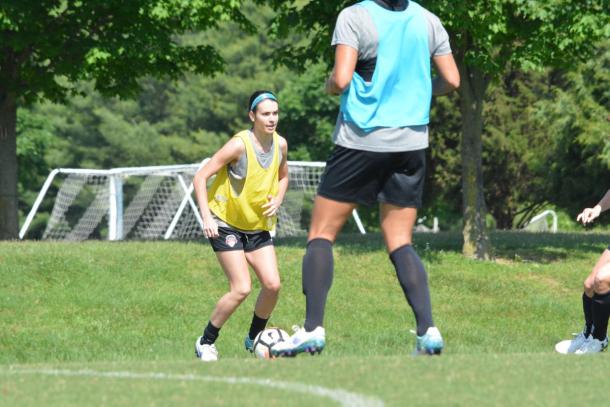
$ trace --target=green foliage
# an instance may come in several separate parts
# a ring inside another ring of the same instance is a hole
[[[54,133],[54,129],[48,120],[47,116],[26,110],[20,110],[17,119],[17,131],[20,135],[17,141],[17,158],[20,169],[19,174],[19,180],[17,188],[20,199],[19,211],[22,216],[28,212],[36,197],[36,195],[50,169],[45,156],[50,147],[57,141]],[[33,229],[39,228],[41,224],[46,224],[47,217],[43,215],[32,224]]]
[[[322,62],[331,68],[334,60],[333,50],[330,46],[332,33],[337,15],[346,6],[356,3],[358,1],[339,0],[329,1],[321,0],[299,1],[265,0],[254,0],[260,4],[269,4],[276,12],[276,16],[271,27],[272,34],[277,38],[285,38],[291,34],[296,34],[299,41],[287,44],[276,52],[277,63],[285,65],[301,73],[312,63]]]
[[[575,58],[583,58],[594,51],[596,39],[610,35],[610,15],[605,12],[605,2],[601,0],[578,1],[574,0],[503,0],[464,2],[457,2],[449,0],[421,1],[424,6],[439,16],[450,33],[455,52],[464,55],[469,64],[490,73],[500,74],[508,64],[525,68],[540,68],[548,65],[571,66]],[[306,2],[273,0],[259,0],[256,2],[271,4],[278,13],[273,25],[273,32],[279,37],[284,37],[291,31],[303,36],[303,42],[278,50],[279,61],[297,69],[304,69],[306,61],[315,62],[320,59],[332,65],[333,57],[329,44],[337,15],[345,7],[358,2],[345,0],[311,0]]]
[[[304,73],[288,83],[280,93],[282,116],[284,116],[282,130],[288,135],[292,150],[290,154],[292,160],[302,160],[325,161],[332,148],[332,142],[331,138],[338,110],[338,98],[326,94],[323,90],[323,86],[327,73],[325,64],[317,64],[309,67]]]
[[[461,97],[468,101],[461,106],[479,106],[489,100],[498,105],[485,108],[485,115],[496,115],[485,119],[483,156],[475,147],[481,143],[480,127],[468,126],[458,130],[453,123],[442,123],[449,128],[435,129],[442,137],[432,136],[431,169],[440,173],[432,175],[427,191],[433,191],[432,206],[427,212],[435,211],[450,216],[461,213],[470,214],[463,219],[469,230],[475,230],[476,241],[486,242],[485,232],[476,221],[475,212],[485,210],[483,205],[475,207],[484,197],[499,227],[511,227],[518,213],[526,216],[547,201],[549,195],[539,193],[545,171],[541,151],[548,146],[548,135],[543,132],[533,132],[526,118],[535,114],[528,108],[542,92],[521,89],[522,97],[517,105],[509,104],[514,94],[492,85],[492,95],[486,95],[485,90],[492,79],[508,75],[507,87],[527,86],[527,81],[521,84],[510,78],[513,73],[550,66],[572,68],[594,52],[600,39],[610,35],[610,15],[605,12],[605,2],[601,0],[578,1],[574,0],[504,0],[463,2],[436,0],[421,3],[439,17],[449,31],[453,50],[462,75]],[[331,1],[313,0],[304,3],[267,0],[279,11],[273,26],[277,37],[293,31],[302,36],[301,41],[279,52],[279,61],[297,69],[321,60],[330,66],[333,60],[330,40],[336,17],[341,9],[356,2],[340,0]],[[463,177],[466,183],[462,185],[471,197],[460,205],[459,184],[455,170],[466,171],[471,160],[483,162],[485,183],[477,176]],[[455,114],[441,110],[447,103],[439,101],[433,115],[455,118]],[[464,112],[463,119],[478,123],[481,113]],[[460,164],[452,152],[459,145],[466,161]],[[447,188],[439,193],[437,185]],[[610,149],[604,146],[601,151]]]
[[[137,79],[147,75],[177,78],[185,71],[209,74],[222,70],[223,62],[215,48],[204,44],[179,44],[179,35],[194,31],[204,31],[218,26],[220,22],[237,21],[243,29],[252,31],[253,27],[241,12],[242,0],[233,0],[219,3],[208,0],[192,2],[181,0],[165,0],[161,2],[151,2],[146,0],[120,1],[116,0],[89,1],[29,2],[11,0],[0,3],[0,43],[6,57],[0,63],[0,88],[15,94],[26,102],[44,98],[56,101],[63,100],[66,94],[80,92],[73,84],[81,80],[94,80],[96,90],[106,94],[131,95],[139,89]]]
[[[548,173],[548,194],[557,205],[568,210],[573,217],[586,206],[590,207],[596,204],[610,186],[607,182],[610,177],[610,42],[601,43],[596,56],[572,72],[552,72],[551,78],[555,85],[550,92],[550,98],[537,103],[537,121],[542,129],[552,136],[551,143],[547,146],[549,153],[546,169]]]
[[[46,116],[37,114],[30,111],[24,110],[20,112],[17,121],[17,131],[20,135],[17,151],[18,162],[22,168],[20,178],[22,182],[20,189],[23,191],[25,186],[32,185],[39,181],[39,173],[49,171],[44,158],[45,153],[49,147],[55,140],[53,133],[53,128],[47,120]]]
[[[288,139],[290,160],[325,160],[332,147],[331,136],[338,108],[338,99],[324,94],[322,87],[332,55],[327,55],[322,62],[310,63],[294,58],[303,74],[272,65],[296,54],[305,58],[314,50],[308,45],[306,33],[319,39],[319,48],[330,51],[330,39],[321,35],[334,27],[334,14],[348,2],[277,2],[278,19],[269,8],[244,3],[242,11],[260,33],[243,32],[243,24],[221,20],[216,31],[190,32],[175,39],[182,46],[209,45],[219,50],[219,54],[226,62],[225,71],[212,78],[196,74],[187,74],[174,81],[148,76],[138,82],[141,91],[130,101],[101,96],[92,80],[69,85],[79,95],[67,97],[65,104],[40,103],[19,111],[20,187],[20,208],[28,210],[49,169],[59,167],[79,167],[102,168],[196,162],[212,154],[234,133],[249,126],[246,100],[255,89],[269,89],[277,92],[280,102],[279,132]],[[585,64],[575,63],[573,74],[560,69],[526,72],[509,63],[500,79],[491,83],[486,99],[483,139],[483,162],[486,202],[498,228],[519,226],[542,208],[554,204],[558,210],[567,209],[571,219],[579,209],[595,204],[608,186],[598,181],[607,178],[610,159],[609,122],[603,119],[609,115],[608,44],[602,42],[595,57]],[[429,160],[422,216],[439,218],[442,229],[458,229],[462,226],[461,179],[461,126],[458,94],[435,98],[431,115]],[[363,208],[360,213],[369,231],[378,226],[378,210]],[[314,21],[318,14],[330,20],[330,28]],[[282,28],[281,35],[299,31],[281,39],[268,36]],[[492,8],[486,12],[489,18],[502,10]],[[424,6],[443,8],[443,4],[436,2]],[[519,5],[532,9],[534,3]],[[294,22],[290,28],[282,19]]]
[[[537,72],[508,69],[500,81],[491,82],[485,102],[483,137],[483,165],[486,203],[499,228],[521,227],[524,223],[543,209],[568,210],[567,214],[572,220],[583,207],[594,205],[609,187],[599,180],[610,179],[608,168],[610,146],[609,109],[608,43],[598,44],[596,56],[586,63],[577,64],[572,72],[556,69]],[[422,214],[441,218],[441,227],[459,228],[461,215],[460,148],[460,121],[457,103],[457,95],[446,98],[435,98],[432,109],[430,131],[429,169],[425,195],[426,200]],[[603,218],[599,221],[606,224],[609,219]]]
[[[203,43],[181,43],[182,36],[192,32],[202,32],[230,21],[237,23],[242,30],[253,32],[254,28],[242,13],[242,0],[231,0],[220,3],[212,0],[185,1],[179,0],[148,1],[144,0],[38,1],[7,0],[0,3],[0,131],[5,136],[0,139],[2,151],[10,158],[0,161],[0,174],[4,174],[0,183],[0,239],[16,238],[18,222],[17,197],[18,172],[11,157],[15,157],[15,118],[17,108],[42,100],[64,102],[67,96],[79,94],[85,97],[80,83],[87,82],[103,95],[134,96],[140,89],[139,78],[145,77],[178,79],[184,72],[193,72],[208,76],[221,70],[224,62],[215,48]],[[141,121],[135,130],[106,111],[96,111],[94,119],[106,125],[100,132],[112,145],[121,145],[123,154],[131,152],[149,159],[156,159],[166,146],[155,143],[154,130]],[[143,149],[119,141],[117,131],[131,132],[130,136],[150,145],[151,153],[146,155]],[[101,156],[112,154],[101,150]]]
[[[455,2],[447,0],[436,0],[423,4],[440,17],[450,33],[455,52],[466,58],[466,63],[493,75],[501,74],[507,65],[526,69],[541,68],[549,65],[567,67],[572,66],[575,59],[583,59],[594,51],[596,41],[608,33],[609,14],[603,12],[605,2],[601,0],[578,1],[574,0],[503,0],[468,2]]]
[[[485,121],[483,136],[483,157],[485,188],[484,195],[490,213],[496,221],[496,227],[509,230],[515,226],[521,227],[515,221],[518,216],[523,222],[537,214],[547,202],[553,200],[542,192],[548,182],[544,168],[547,164],[549,139],[553,136],[537,126],[534,119],[536,114],[535,103],[546,96],[545,77],[537,73],[525,73],[518,71],[511,71],[506,73],[501,82],[491,84],[486,100],[484,113]]]
[[[32,109],[50,118],[51,125],[62,142],[47,153],[50,167],[65,166],[103,168],[197,162],[213,153],[233,134],[249,125],[247,102],[250,95],[255,89],[268,88],[274,90],[281,88],[287,76],[285,70],[273,71],[268,63],[269,53],[266,48],[269,42],[264,35],[250,35],[239,30],[239,26],[226,23],[215,33],[190,34],[180,40],[186,44],[207,42],[218,48],[222,46],[226,37],[231,36],[233,41],[221,49],[223,59],[228,62],[226,72],[211,78],[189,73],[176,82],[163,81],[149,77],[138,82],[142,90],[133,101],[103,97],[91,82],[80,82],[73,87],[80,96],[69,97],[64,105],[45,103],[37,105]],[[269,11],[264,9],[257,14],[252,12],[254,23],[264,26],[269,19]]]

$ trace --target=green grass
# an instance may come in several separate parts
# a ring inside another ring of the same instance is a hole
[[[217,343],[222,359],[216,364],[201,364],[193,358],[193,342],[202,330],[217,299],[226,291],[227,283],[208,244],[196,242],[95,242],[77,243],[26,242],[0,243],[0,405],[7,405],[213,405],[340,405],[330,398],[294,388],[296,384],[343,390],[382,401],[387,406],[412,405],[581,405],[597,399],[594,391],[584,391],[595,379],[588,373],[608,370],[609,354],[583,358],[553,354],[553,344],[581,328],[581,283],[608,242],[607,236],[596,234],[533,234],[504,232],[493,234],[496,260],[488,263],[462,258],[458,234],[418,234],[414,241],[429,273],[435,320],[446,340],[447,348],[440,358],[412,358],[414,321],[378,235],[344,235],[335,246],[335,277],[326,312],[327,347],[322,356],[269,361],[256,360],[241,348],[251,316],[256,290],[226,324]],[[300,271],[304,239],[288,239],[277,243],[283,290],[270,324],[289,330],[290,325],[303,322],[304,310]],[[107,377],[99,371],[140,373],[138,377]],[[66,375],[84,369],[95,370],[87,376]],[[61,369],[60,375],[52,375],[44,369]],[[267,385],[246,381],[269,379]],[[289,382],[289,388],[277,388],[279,382]]]

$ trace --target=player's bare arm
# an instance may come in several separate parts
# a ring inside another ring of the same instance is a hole
[[[219,150],[211,158],[196,174],[193,181],[196,197],[204,225],[204,233],[206,237],[213,238],[218,236],[218,227],[211,214],[207,200],[207,180],[214,175],[223,167],[238,160],[241,155],[245,152],[245,146],[238,138],[232,138]]]
[[[432,59],[438,73],[438,76],[433,79],[432,92],[434,96],[438,96],[445,95],[459,88],[460,84],[460,74],[452,54],[445,54],[447,55],[434,56]]]
[[[329,77],[326,82],[325,89],[328,94],[335,95],[340,95],[347,89],[352,79],[353,74],[355,70],[357,62],[358,54],[357,50],[347,45],[340,44],[335,47],[335,62],[334,67]]]

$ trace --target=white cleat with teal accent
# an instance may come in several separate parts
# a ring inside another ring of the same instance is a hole
[[[588,336],[585,336],[584,332],[581,332],[577,334],[571,342],[566,352],[567,353],[575,353],[585,345],[587,341],[592,337]]]
[[[319,326],[309,333],[304,328],[292,327],[295,332],[290,338],[285,341],[279,342],[271,347],[271,353],[273,357],[293,357],[300,353],[311,353],[309,354],[321,353],[325,346],[325,329]]]
[[[416,342],[416,346],[415,355],[440,355],[444,347],[444,342],[439,330],[435,327],[429,327],[426,332],[423,336],[417,336]]]
[[[608,346],[608,336],[602,341],[592,337],[589,338],[583,345],[580,349],[576,350],[575,354],[591,354],[598,353],[602,352],[606,350]]]

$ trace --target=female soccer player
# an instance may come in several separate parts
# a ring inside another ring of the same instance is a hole
[[[229,283],[229,290],[217,303],[202,336],[197,339],[195,346],[196,355],[203,361],[217,361],[218,352],[214,344],[223,325],[252,290],[248,264],[252,267],[261,284],[261,290],[258,296],[249,332],[245,339],[245,349],[252,351],[253,338],[263,330],[276,304],[280,288],[280,280],[275,252],[270,232],[276,225],[276,216],[285,195],[288,185],[287,141],[275,132],[279,116],[278,101],[271,91],[256,91],[249,99],[249,116],[253,128],[238,133],[225,144],[194,176],[194,187],[204,226],[204,234],[209,240]],[[207,182],[214,174],[216,177],[211,187],[207,189]]]
[[[275,356],[291,356],[301,352],[319,352],[325,347],[324,311],[333,276],[333,259],[332,246],[344,223],[358,204],[380,204],[381,227],[390,259],[394,266],[399,283],[414,313],[417,325],[416,352],[439,355],[443,347],[443,339],[433,322],[426,271],[412,245],[412,230],[416,219],[417,209],[421,206],[425,168],[425,150],[428,146],[428,127],[431,96],[448,94],[459,86],[459,73],[450,50],[448,34],[437,17],[413,1],[401,0],[366,0],[348,7],[341,12],[337,20],[332,41],[335,48],[335,65],[325,87],[328,93],[341,96],[341,105],[333,137],[336,146],[328,161],[315,199],[307,246],[302,269],[303,291],[306,297],[306,315],[304,327],[293,335],[289,341],[280,342],[271,349]],[[439,76],[433,80],[430,67],[432,61]]]
[[[610,245],[602,254],[588,277],[584,280],[584,292],[582,296],[585,321],[585,328],[572,341],[567,352],[579,354],[588,353],[597,353],[606,349],[608,345],[607,331],[610,314]],[[610,209],[610,191],[609,189],[598,204],[592,208],[586,208],[577,216],[577,220],[585,224],[591,223],[603,212]]]

